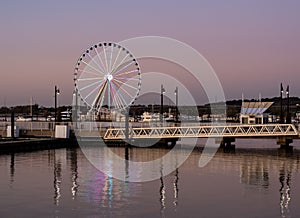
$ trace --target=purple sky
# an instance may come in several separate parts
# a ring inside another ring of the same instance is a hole
[[[128,38],[146,35],[166,36],[185,42],[199,51],[211,64],[215,70],[222,84],[227,99],[233,99],[240,98],[243,91],[245,98],[258,98],[259,92],[264,97],[278,96],[280,82],[290,86],[292,96],[300,96],[300,1],[264,0],[190,1],[101,1],[97,0],[91,1],[59,1],[18,0],[1,2],[0,11],[0,25],[1,29],[0,46],[1,79],[0,86],[0,105],[14,105],[29,104],[29,98],[33,97],[35,103],[47,106],[53,105],[54,85],[58,85],[62,93],[59,98],[59,104],[72,104],[73,70],[77,59],[88,46],[100,41],[121,41]]]

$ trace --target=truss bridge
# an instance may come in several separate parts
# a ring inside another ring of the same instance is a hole
[[[248,137],[249,138],[268,137],[273,138],[290,136],[288,137],[299,138],[299,133],[296,127],[292,124],[269,124],[253,125],[229,124],[231,125],[201,126],[184,126],[162,127],[157,127],[129,128],[128,131],[128,137],[131,139],[146,139],[169,138],[204,138],[213,137],[217,138],[221,137],[244,138]],[[109,128],[104,135],[104,139],[108,140],[113,139],[126,139],[125,128]]]

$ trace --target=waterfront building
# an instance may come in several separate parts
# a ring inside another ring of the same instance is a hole
[[[269,113],[267,112],[269,108],[273,103],[274,102],[263,102],[259,101],[255,102],[244,102],[243,100],[240,115],[240,123],[243,124],[263,124],[268,122],[268,117]]]

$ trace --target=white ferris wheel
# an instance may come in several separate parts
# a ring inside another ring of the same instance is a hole
[[[92,111],[98,112],[101,108],[105,106],[110,110],[122,110],[130,106],[138,96],[141,86],[141,73],[139,65],[135,57],[125,47],[113,42],[102,42],[94,45],[87,49],[80,57],[77,62],[74,75],[75,89],[78,96],[88,107]]]

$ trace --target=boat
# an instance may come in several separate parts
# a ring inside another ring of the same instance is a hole
[[[160,120],[160,115],[158,113],[154,113],[144,112],[141,116],[141,122],[159,122]]]
[[[32,121],[32,117],[24,116],[26,117],[22,116],[18,116],[16,120],[17,121],[25,122],[28,121]]]

